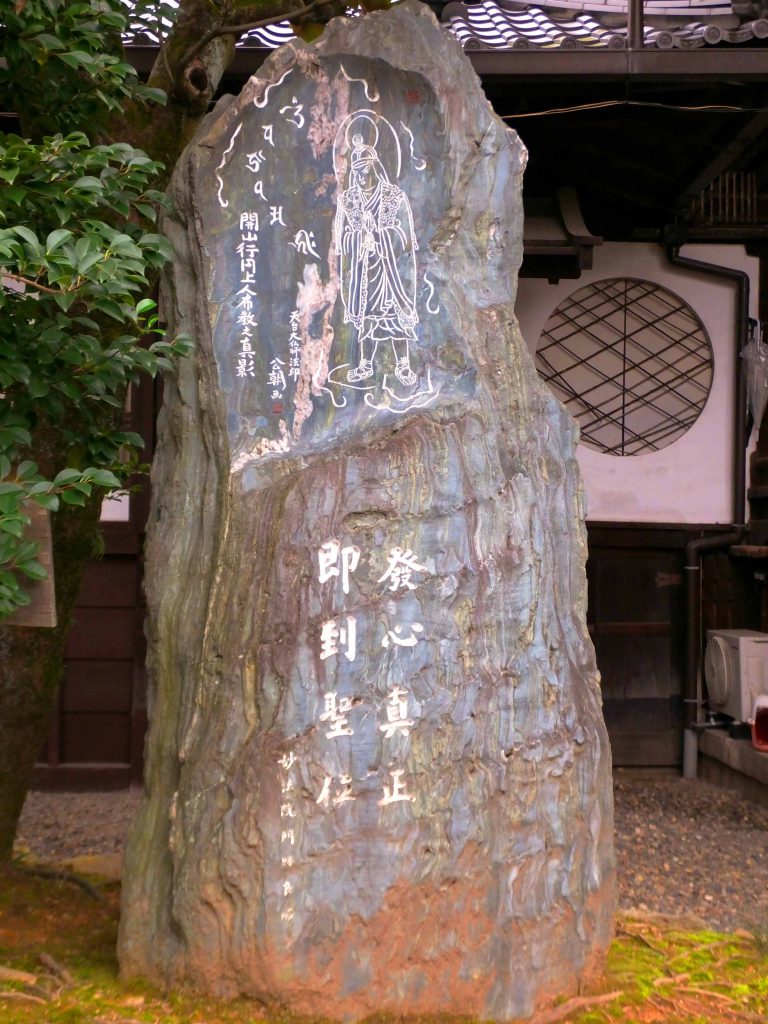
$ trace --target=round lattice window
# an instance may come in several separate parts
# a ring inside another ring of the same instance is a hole
[[[626,456],[659,450],[673,443],[691,427],[705,406],[712,382],[713,358],[709,338],[698,316],[681,298],[655,283],[634,279],[619,278],[598,281],[574,292],[548,318],[536,352],[537,370],[580,423],[582,442],[589,447],[608,454]]]

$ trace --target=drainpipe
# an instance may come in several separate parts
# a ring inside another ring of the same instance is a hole
[[[746,472],[745,455],[747,440],[747,411],[746,378],[741,353],[748,340],[749,320],[749,277],[745,272],[691,258],[681,256],[677,247],[667,249],[668,259],[673,265],[720,277],[737,284],[737,304],[735,320],[736,347],[734,376],[733,523],[730,532],[689,542],[686,548],[686,662],[684,684],[684,729],[683,774],[684,778],[695,778],[697,773],[698,731],[705,727],[702,714],[703,698],[700,673],[701,645],[701,554],[706,551],[727,548],[740,541],[745,531]]]
[[[685,572],[686,596],[686,649],[685,672],[683,689],[684,729],[683,760],[683,778],[695,778],[697,774],[698,748],[698,732],[707,727],[702,714],[703,697],[700,668],[701,646],[701,556],[703,552],[731,547],[742,539],[746,527],[738,526],[730,532],[691,541],[686,546]]]
[[[629,0],[628,37],[629,49],[633,51],[643,49],[644,45],[644,4],[643,0]]]

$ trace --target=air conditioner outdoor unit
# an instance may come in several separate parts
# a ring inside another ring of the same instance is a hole
[[[710,711],[726,714],[739,722],[745,722],[750,718],[755,699],[761,694],[768,694],[768,634],[753,630],[708,630],[704,664],[704,673],[709,699]]]

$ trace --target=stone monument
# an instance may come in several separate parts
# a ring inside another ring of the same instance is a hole
[[[288,1006],[294,1011],[350,1019],[378,1012],[449,1012],[510,1021],[574,989],[599,963],[609,939],[615,897],[610,759],[592,647],[585,626],[585,538],[573,423],[538,378],[513,316],[516,276],[521,257],[523,146],[494,114],[466,57],[423,5],[409,0],[391,11],[331,23],[312,47],[296,41],[276,52],[236,99],[221,101],[185,154],[172,185],[178,217],[166,226],[178,253],[163,301],[171,330],[193,333],[197,349],[167,389],[154,475],[147,571],[151,696],[145,799],[127,853],[120,949],[122,972]]]

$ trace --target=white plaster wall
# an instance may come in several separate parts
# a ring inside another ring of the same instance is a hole
[[[102,522],[128,522],[130,518],[130,496],[124,493],[118,493],[114,495],[107,495],[102,502],[101,513],[100,518]]]
[[[733,374],[734,370],[736,286],[716,277],[671,266],[662,248],[652,244],[608,243],[594,250],[594,267],[576,280],[562,281],[554,286],[536,278],[519,280],[517,308],[522,334],[533,353],[549,315],[567,296],[588,284],[608,277],[634,277],[656,282],[683,298],[698,315],[708,333],[713,348],[714,372],[711,392],[702,413],[691,429],[673,444],[658,452],[624,457],[605,455],[580,444],[578,452],[587,498],[588,519],[595,521],[629,521],[665,523],[731,523],[732,515]],[[680,250],[682,255],[748,272],[751,278],[750,316],[757,316],[758,259],[747,256],[742,246],[689,245]]]

